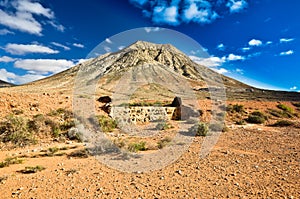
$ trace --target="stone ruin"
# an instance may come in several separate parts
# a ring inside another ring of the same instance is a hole
[[[108,96],[103,96],[98,99],[98,101],[105,104],[105,105],[101,107],[105,112],[109,114],[109,116],[120,122],[125,123],[143,123],[164,120],[180,120],[181,118],[181,114],[182,102],[180,97],[175,97],[173,101],[170,105],[164,106],[111,106],[111,98]]]

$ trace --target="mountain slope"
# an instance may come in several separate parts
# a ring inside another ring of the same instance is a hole
[[[38,90],[42,91],[57,90],[62,90],[66,92],[71,92],[75,84],[75,78],[78,85],[98,83],[98,87],[104,92],[109,94],[115,85],[126,72],[133,70],[141,72],[146,68],[151,74],[155,73],[160,74],[163,69],[175,74],[179,77],[185,78],[197,92],[207,97],[210,96],[208,92],[209,88],[226,88],[227,97],[238,98],[236,99],[250,98],[254,99],[258,97],[270,99],[275,99],[286,96],[289,99],[299,98],[297,93],[281,92],[268,91],[254,88],[231,78],[221,75],[210,69],[194,62],[185,54],[170,44],[158,44],[142,41],[137,41],[123,50],[112,53],[108,53],[75,66],[65,71],[47,78],[21,86],[23,90]],[[144,72],[144,78],[148,78],[145,70]]]
[[[8,87],[15,86],[13,84],[0,80],[0,88],[4,87]]]

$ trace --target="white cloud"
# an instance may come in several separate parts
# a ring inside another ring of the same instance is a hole
[[[23,84],[38,80],[42,79],[47,77],[48,76],[37,74],[24,74],[26,75],[18,76],[15,77],[13,82],[17,84]]]
[[[281,52],[280,55],[281,56],[290,55],[294,54],[294,51],[292,50],[288,50],[290,51]]]
[[[9,28],[20,31],[41,36],[43,28],[41,23],[37,20],[36,16],[43,17],[47,19],[46,23],[43,20],[43,24],[49,23],[58,30],[62,31],[64,28],[63,26],[56,23],[54,13],[51,9],[45,7],[38,2],[33,2],[29,0],[15,0],[11,1],[2,1],[1,4],[4,7],[0,11],[0,24]],[[10,9],[14,7],[14,12]]]
[[[157,32],[161,30],[159,27],[145,27],[144,30],[148,33],[153,32]]]
[[[23,60],[19,60],[14,63],[14,67],[29,71],[30,71],[31,74],[37,74],[42,75],[40,74],[57,73],[63,71],[75,65],[72,61],[61,59],[25,59]]]
[[[272,41],[268,41],[267,40],[266,45],[269,45],[273,43]]]
[[[16,7],[17,10],[23,12],[27,12],[38,15],[42,15],[50,19],[54,18],[54,14],[52,10],[51,12],[51,9],[43,7],[40,3],[36,2],[31,2],[27,0],[19,0],[14,3]]]
[[[64,45],[56,42],[51,42],[52,45],[63,48],[65,50],[70,50],[70,47]]]
[[[56,22],[53,21],[49,21],[47,22],[57,30],[61,32],[64,32],[65,28],[63,25],[59,24]]]
[[[187,22],[193,21],[199,23],[210,23],[218,17],[218,14],[215,12],[211,10],[210,4],[205,8],[199,8],[196,3],[192,3],[184,10],[183,15],[183,20]]]
[[[37,74],[33,74],[17,75],[15,73],[9,72],[5,69],[0,69],[0,80],[1,80],[15,84],[22,84],[30,82],[41,79],[46,77],[47,76]]]
[[[8,14],[4,12],[4,11],[0,9],[0,24],[1,24],[8,27],[12,29],[15,29],[20,31],[29,33],[31,34],[42,35],[41,32],[42,32],[42,28],[41,24],[34,19],[31,13],[20,12],[16,12],[16,14]]]
[[[242,50],[244,52],[248,51],[252,48],[248,47],[243,47]]]
[[[222,51],[225,50],[225,45],[222,43],[218,45],[217,48],[217,49]]]
[[[225,58],[229,61],[232,61],[243,60],[246,58],[244,57],[239,55],[229,54],[227,58]]]
[[[2,56],[1,58],[0,56],[0,62],[5,62],[6,63],[15,61],[16,59],[6,56]]]
[[[111,52],[111,48],[107,46],[104,46],[104,50],[108,53],[109,52]]]
[[[85,46],[83,44],[77,43],[73,43],[73,46],[80,48],[84,48]]]
[[[238,68],[235,70],[237,73],[244,74],[244,71],[241,69]]]
[[[297,86],[294,86],[289,89],[291,90],[296,90],[297,88]]]
[[[155,6],[153,10],[153,17],[152,19],[154,23],[161,24],[166,24],[164,23],[171,25],[177,25],[179,24],[178,17],[178,8],[175,6],[166,7],[160,6]]]
[[[121,50],[125,48],[125,46],[119,46],[118,49]]]
[[[247,7],[248,5],[247,1],[243,0],[229,0],[227,4],[225,5],[228,7],[229,7],[231,13],[235,13],[239,12]]]
[[[192,56],[189,56],[193,61],[201,65],[203,65],[207,67],[216,67],[220,66],[226,61],[225,58],[213,57],[205,58],[201,58],[196,56],[190,55]]]
[[[290,42],[294,40],[294,38],[281,38],[280,41],[280,43],[286,43]]]
[[[250,40],[248,43],[250,46],[261,46],[262,45],[262,41],[255,39]]]
[[[224,68],[219,68],[221,69],[212,69],[215,71],[220,74],[224,74],[230,72],[228,70]]]
[[[8,82],[12,82],[13,79],[17,77],[16,76],[14,73],[9,72],[5,69],[0,69],[0,80]]]
[[[106,38],[105,41],[110,44],[114,43],[108,38]]]
[[[0,31],[0,35],[14,34],[15,33],[6,29],[1,29]]]
[[[151,18],[155,24],[164,24],[176,26],[182,23],[188,23],[192,22],[200,24],[206,24],[211,23],[218,18],[223,18],[217,12],[217,10],[224,14],[226,14],[220,10],[224,10],[225,6],[230,8],[231,13],[240,11],[246,8],[248,4],[246,0],[225,0],[229,3],[226,4],[224,0],[213,1],[209,0],[168,0],[170,1],[162,0],[129,0],[130,3],[142,10],[144,17]]]
[[[51,49],[51,48],[41,45],[33,44],[27,44],[29,45],[21,44],[12,44],[10,43],[9,45],[8,43],[4,49],[7,52],[16,55],[22,55],[30,53],[37,53],[50,54],[54,54],[59,53],[59,51]]]

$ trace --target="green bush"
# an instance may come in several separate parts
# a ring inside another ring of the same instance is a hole
[[[19,157],[10,157],[6,158],[3,162],[0,162],[0,168],[7,167],[10,165],[15,164],[22,164],[24,160],[22,159],[17,158]]]
[[[98,116],[98,121],[102,131],[105,132],[112,132],[116,127],[117,129],[117,122],[113,119],[109,117],[103,115],[99,115],[101,116]]]
[[[264,123],[267,119],[267,118],[262,112],[258,111],[255,111],[251,113],[246,120],[249,123],[260,124]]]
[[[145,151],[146,149],[145,145],[147,144],[144,142],[140,142],[138,143],[130,143],[128,146],[128,150],[132,152]]]
[[[230,105],[227,107],[227,111],[234,113],[243,113],[244,111],[244,106],[242,105],[236,104],[234,105]]]
[[[293,112],[293,109],[290,107],[283,104],[278,104],[277,107],[278,108],[284,111],[291,113]]]
[[[33,132],[29,127],[28,129],[28,120],[22,117],[18,116],[10,115],[4,121],[0,123],[0,138],[2,142],[10,142],[17,145],[21,146],[28,145],[33,143],[37,143],[34,137]]]
[[[208,128],[207,124],[200,122],[192,126],[189,130],[189,132],[195,133],[195,136],[207,136],[209,128],[208,130]]]
[[[278,120],[280,121],[276,121],[272,126],[279,127],[285,127],[294,125],[294,122],[287,120]]]

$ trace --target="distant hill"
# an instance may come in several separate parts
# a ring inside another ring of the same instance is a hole
[[[98,83],[98,89],[103,93],[109,94],[114,92],[113,89],[122,76],[128,71],[131,71],[131,78],[135,79],[137,74],[142,74],[147,80],[147,76],[157,76],[162,80],[167,82],[174,77],[173,79],[177,77],[185,78],[190,84],[193,89],[200,97],[209,98],[209,92],[222,87],[226,89],[227,98],[244,100],[253,99],[282,100],[300,100],[300,94],[293,92],[282,92],[263,90],[252,87],[234,79],[219,74],[205,66],[197,64],[182,52],[170,44],[158,44],[142,41],[138,41],[118,52],[106,54],[79,64],[67,70],[47,78],[40,80],[21,86],[22,90],[37,91],[57,91],[72,92],[74,88],[75,78],[77,77],[77,84],[90,84],[100,79]],[[167,75],[166,71],[170,72]],[[79,73],[80,77],[77,76]]]
[[[15,85],[1,80],[0,81],[0,88],[5,87],[10,87]]]

